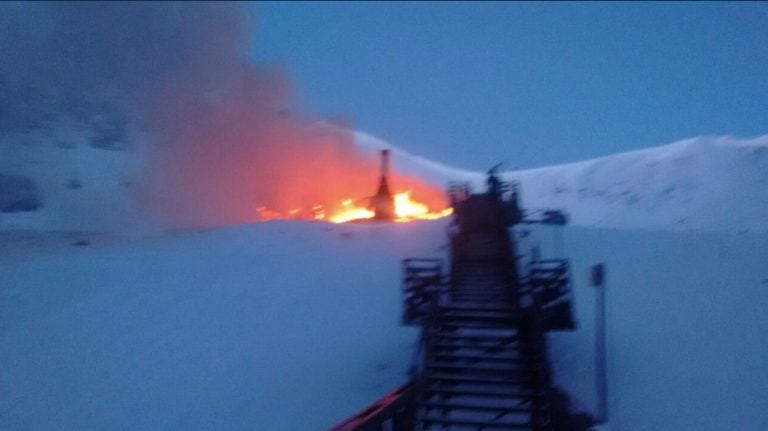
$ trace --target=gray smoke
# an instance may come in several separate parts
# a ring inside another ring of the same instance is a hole
[[[342,199],[367,196],[375,186],[375,162],[364,157],[344,132],[317,125],[316,121],[284,114],[292,108],[292,88],[285,74],[274,68],[249,62],[244,58],[253,29],[243,4],[214,2],[84,2],[0,3],[0,133],[39,127],[48,120],[66,116],[99,131],[91,146],[113,149],[126,139],[126,128],[131,127],[147,131],[152,142],[147,172],[137,186],[137,200],[150,213],[173,225],[206,225],[253,220],[259,206],[282,212],[319,204],[330,207]]]
[[[225,3],[75,2],[36,3],[0,3],[0,88],[3,130],[32,127],[53,116],[64,114],[83,120],[96,113],[127,117],[135,121],[153,121],[168,108],[166,101],[181,94],[199,97],[215,94],[238,74],[243,65],[240,55],[246,47],[249,31],[247,16],[238,5]]]

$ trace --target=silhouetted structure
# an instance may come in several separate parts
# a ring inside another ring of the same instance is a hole
[[[524,265],[516,250],[515,236],[510,234],[516,224],[527,223],[561,224],[566,217],[546,216],[538,220],[527,220],[518,203],[518,184],[501,182],[496,173],[497,166],[488,171],[487,192],[472,194],[468,185],[453,185],[449,190],[454,216],[451,232],[451,256],[449,273],[445,275],[441,259],[408,259],[404,261],[404,324],[421,326],[421,339],[412,370],[412,380],[332,430],[337,431],[355,431],[389,429],[398,431],[473,430],[584,431],[594,422],[589,415],[572,413],[566,394],[556,388],[553,383],[545,334],[549,331],[574,329],[575,324],[572,318],[569,266],[565,259],[541,259],[536,252]]]
[[[393,220],[395,217],[395,205],[393,196],[389,188],[388,182],[389,168],[389,150],[381,150],[381,158],[379,183],[377,191],[375,195],[370,198],[370,207],[374,212],[374,219],[379,220]]]

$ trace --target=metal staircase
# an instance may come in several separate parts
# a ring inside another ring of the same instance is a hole
[[[547,367],[546,358],[536,354],[529,342],[531,337],[524,322],[531,316],[518,305],[517,273],[511,241],[505,227],[474,226],[460,231],[452,241],[452,269],[449,281],[435,298],[428,318],[422,319],[424,327],[424,366],[421,372],[422,392],[418,405],[418,422],[423,430],[544,430],[549,413],[545,402],[546,392],[542,393],[536,385],[539,370]]]
[[[496,182],[493,193],[474,195],[465,187],[452,187],[451,198],[455,213],[455,227],[451,241],[451,261],[449,274],[444,274],[442,261],[438,259],[407,259],[403,262],[405,304],[402,323],[421,326],[422,330],[419,354],[413,368],[413,379],[401,396],[381,399],[375,406],[399,405],[388,414],[381,413],[387,408],[371,408],[332,429],[340,431],[362,430],[429,431],[511,430],[554,431],[565,429],[557,424],[549,362],[546,346],[545,331],[573,329],[567,261],[532,259],[523,268],[519,268],[514,241],[509,232],[510,225],[526,222],[517,204],[517,187]],[[508,199],[498,193],[510,193]],[[406,408],[403,400],[406,396],[409,401]]]

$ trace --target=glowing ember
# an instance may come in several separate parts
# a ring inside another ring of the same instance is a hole
[[[343,223],[358,220],[373,219],[375,215],[374,211],[363,205],[356,203],[351,198],[342,201],[336,209],[327,209],[320,205],[314,205],[309,212],[298,208],[289,210],[285,215],[262,207],[257,208],[257,220],[262,221],[273,219],[300,218],[312,218],[318,220],[325,220],[335,223]],[[411,191],[394,194],[395,222],[405,222],[415,220],[431,220],[441,218],[452,214],[452,208],[435,211],[430,210],[428,206],[411,198]]]

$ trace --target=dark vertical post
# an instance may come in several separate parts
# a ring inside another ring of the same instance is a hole
[[[392,431],[416,431],[416,412],[415,401],[410,401],[403,409],[394,416],[392,423]]]
[[[390,165],[389,155],[389,150],[381,150],[381,159],[379,185],[376,194],[370,200],[370,206],[374,213],[374,218],[378,220],[392,220],[395,216],[395,202],[388,185],[388,177]]]
[[[599,423],[606,423],[608,419],[607,378],[606,326],[606,298],[605,275],[605,263],[600,263],[591,267],[591,280],[592,284],[596,289],[595,314],[595,373],[596,387],[598,400],[597,419]]]
[[[389,173],[389,150],[385,149],[381,151],[381,160],[380,173],[382,177],[387,177]]]

